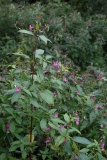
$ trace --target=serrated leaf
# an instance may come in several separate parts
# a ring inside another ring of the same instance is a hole
[[[74,136],[73,139],[75,142],[83,144],[87,144],[87,145],[92,143],[87,139],[83,137]]]
[[[11,102],[12,104],[18,100],[21,96],[21,92],[17,92],[13,94],[11,98]]]
[[[21,117],[18,117],[14,120],[19,124],[23,123],[22,122],[22,121]]]
[[[80,134],[82,133],[77,129],[73,127],[70,127],[72,128],[67,131],[70,133],[76,132]]]
[[[31,31],[23,30],[19,30],[18,32],[30,35],[34,35]]]

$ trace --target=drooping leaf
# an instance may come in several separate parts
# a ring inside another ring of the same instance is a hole
[[[21,54],[17,52],[16,53],[12,53],[13,55],[20,56],[26,59],[29,59],[29,56],[24,54]]]
[[[52,42],[50,40],[43,35],[38,35],[40,39],[46,43],[46,45],[48,41]]]
[[[23,30],[19,30],[18,32],[30,35],[34,35],[31,31]]]

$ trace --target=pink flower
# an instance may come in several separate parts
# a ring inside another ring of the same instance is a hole
[[[98,79],[99,80],[103,82],[104,80],[102,76],[99,76]]]
[[[31,25],[29,26],[29,30],[31,30],[35,28],[33,27],[35,26]]]
[[[45,142],[46,144],[50,143],[50,138],[48,137]]]
[[[59,63],[58,65],[58,61],[54,61],[56,62],[53,62],[53,66],[56,67],[58,67]]]
[[[55,113],[54,115],[57,119],[58,117],[58,113]]]
[[[20,108],[18,107],[20,106],[15,106],[16,109]]]
[[[68,142],[66,141],[68,140],[64,139],[64,143]]]
[[[66,83],[68,80],[65,78],[63,78],[63,81]]]
[[[73,73],[71,73],[70,77],[73,78],[74,78],[75,74]]]
[[[78,116],[78,112],[73,113],[76,115],[74,116]]]
[[[68,97],[68,100],[70,100],[70,97]]]
[[[63,129],[65,128],[66,124],[62,125],[60,125],[60,128]]]
[[[80,93],[79,89],[77,92],[76,90],[76,94],[79,95]]]
[[[104,148],[105,144],[103,140],[101,143],[101,150],[104,151]]]
[[[0,81],[2,81],[2,78],[0,76]]]
[[[57,93],[55,90],[53,93],[56,98]]]
[[[10,123],[9,121],[6,125],[6,132],[9,133],[10,131]]]
[[[50,127],[46,127],[46,129],[48,132],[51,128]]]
[[[16,86],[16,92],[20,92],[21,90],[22,89],[18,86]]]
[[[76,119],[75,121],[76,125],[79,125],[80,122],[79,119]]]
[[[59,69],[58,67],[57,72],[60,73],[60,68]]]
[[[95,106],[95,110],[98,110],[99,106]]]
[[[74,156],[74,160],[77,160],[78,158],[78,156]]]

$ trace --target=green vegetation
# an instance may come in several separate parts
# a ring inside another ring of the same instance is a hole
[[[0,145],[0,160],[57,160],[61,159],[70,160],[107,160],[107,74],[106,70],[107,46],[107,24],[106,13],[102,11],[102,9],[96,8],[95,12],[87,8],[92,2],[87,0],[77,1],[69,0],[68,2],[58,0],[48,1],[50,0],[33,3],[35,1],[13,1],[9,0],[5,1],[0,0],[0,4],[3,6],[0,9],[0,34],[0,59],[1,63],[0,76]],[[101,5],[104,6],[104,3],[96,1],[93,7]]]

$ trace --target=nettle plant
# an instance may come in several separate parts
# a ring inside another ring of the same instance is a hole
[[[87,124],[87,120],[84,114],[88,107],[94,108],[93,103],[90,98],[90,96],[86,96],[80,85],[74,79],[75,75],[68,70],[64,69],[64,67],[62,63],[57,60],[59,59],[53,61],[54,57],[51,55],[44,54],[44,50],[38,48],[31,54],[13,53],[14,56],[16,56],[16,61],[8,66],[8,72],[4,71],[4,76],[0,78],[0,85],[1,89],[0,94],[0,124],[0,145],[1,143],[0,152],[0,159],[7,159],[11,160],[22,159],[31,159],[35,160],[40,159],[47,159],[51,160],[56,159],[64,159],[62,158],[73,160],[79,159],[80,160],[84,159],[87,160],[96,158],[96,160],[105,159],[102,155],[102,151],[104,150],[104,141],[101,142],[102,146],[98,143],[99,137],[95,140],[96,139],[89,136],[90,140],[86,139],[88,133],[85,130],[83,133],[83,129],[90,125],[93,121],[94,111],[90,118],[91,123]],[[38,41],[46,43],[51,41],[43,35],[39,35],[39,26],[37,23],[35,27],[30,24],[30,31],[24,30],[18,31],[27,36],[31,36],[31,39],[36,39],[36,46],[38,46]]]

